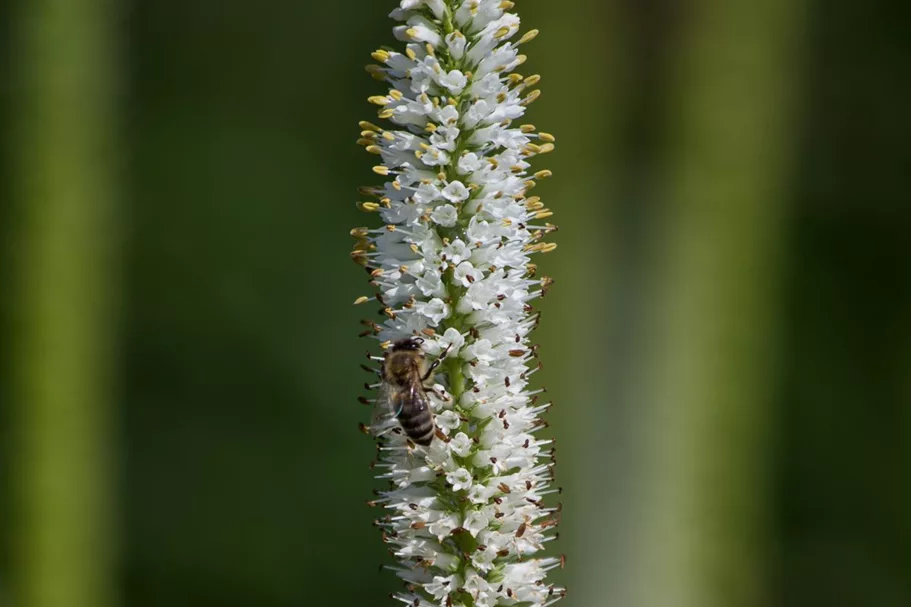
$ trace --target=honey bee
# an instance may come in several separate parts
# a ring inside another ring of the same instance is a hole
[[[435,427],[430,399],[424,384],[448,352],[448,348],[430,365],[426,365],[426,358],[421,346],[423,339],[415,337],[400,339],[391,345],[384,356],[381,373],[382,377],[382,393],[378,401],[377,414],[382,415],[391,413],[408,436],[418,445],[427,446],[431,444],[435,434]]]

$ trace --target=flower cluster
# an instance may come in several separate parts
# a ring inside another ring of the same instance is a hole
[[[514,40],[521,24],[509,0],[403,0],[391,15],[398,23],[393,34],[404,43],[404,50],[375,50],[368,72],[388,85],[388,93],[369,98],[392,129],[362,121],[360,143],[383,160],[373,171],[390,179],[382,186],[361,188],[361,210],[378,214],[385,226],[351,230],[357,241],[352,257],[368,270],[385,318],[382,323],[365,322],[384,348],[403,338],[419,336],[427,358],[442,358],[430,395],[437,435],[427,448],[410,441],[393,417],[373,424],[380,453],[376,468],[389,485],[372,504],[385,510],[376,523],[399,562],[394,568],[407,585],[395,598],[409,606],[551,605],[566,592],[545,581],[546,571],[562,565],[562,557],[535,556],[554,535],[560,509],[542,503],[553,492],[553,441],[535,437],[549,403],[538,403],[539,393],[528,388],[529,377],[540,368],[528,336],[539,320],[530,302],[545,292],[551,280],[538,277],[530,255],[552,251],[557,245],[543,241],[556,227],[543,221],[552,214],[530,190],[550,171],[530,172],[530,158],[554,150],[553,137],[530,126],[514,124],[538,96],[539,75],[524,77],[514,72],[526,59],[518,49],[537,35],[535,29]]]

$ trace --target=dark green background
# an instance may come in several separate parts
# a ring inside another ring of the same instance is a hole
[[[121,185],[119,230],[108,236],[119,250],[116,410],[116,520],[109,521],[121,545],[114,577],[121,604],[133,607],[273,607],[380,604],[397,583],[376,567],[387,560],[369,509],[371,443],[355,427],[369,415],[355,400],[365,376],[357,367],[368,344],[356,338],[358,319],[373,310],[349,305],[368,290],[362,271],[348,260],[349,228],[376,220],[355,210],[356,185],[371,183],[370,160],[355,144],[358,120],[373,118],[365,98],[380,89],[361,69],[375,47],[391,43],[390,1],[253,3],[132,0],[116,6],[120,35],[119,164],[112,172]],[[783,141],[775,241],[777,264],[768,299],[773,369],[758,398],[769,422],[756,459],[768,466],[770,482],[757,492],[764,512],[757,562],[736,576],[756,579],[765,605],[896,606],[911,605],[911,214],[908,197],[911,88],[907,4],[893,1],[810,0],[801,11],[792,47],[777,67],[790,73],[785,95],[752,102],[787,105],[788,121],[774,137]],[[543,304],[541,377],[557,404],[550,419],[561,457],[558,478],[566,486],[564,535],[556,549],[569,555],[569,567],[555,576],[571,588],[566,605],[640,607],[635,590],[616,590],[635,566],[638,536],[625,531],[637,513],[637,486],[652,482],[634,443],[655,418],[639,418],[637,380],[649,374],[650,299],[663,292],[655,255],[676,217],[673,179],[679,154],[677,99],[688,85],[676,66],[688,26],[711,17],[712,4],[665,0],[556,3],[524,0],[517,6],[525,24],[543,30],[522,73],[542,73],[543,97],[530,108],[530,120],[558,137],[557,153],[547,159],[556,176],[537,190],[557,213],[559,250],[539,263],[558,282]],[[0,569],[0,604],[15,582],[15,453],[8,382],[19,359],[11,341],[3,339],[0,543],[7,546]],[[21,208],[11,195],[15,149],[4,146],[0,215],[3,329],[14,331]],[[15,68],[16,4],[0,11],[3,64]],[[10,101],[19,89],[3,67],[3,130],[16,122]]]

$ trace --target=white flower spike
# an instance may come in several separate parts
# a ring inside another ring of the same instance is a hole
[[[373,171],[389,179],[383,185],[359,190],[368,200],[357,204],[365,212],[378,213],[385,226],[351,230],[357,242],[351,257],[366,268],[385,317],[382,323],[364,322],[386,351],[386,357],[370,357],[383,365],[378,399],[361,398],[380,412],[369,429],[377,436],[379,459],[375,467],[390,485],[370,504],[385,510],[376,523],[399,563],[392,567],[407,585],[393,597],[405,605],[451,607],[548,606],[562,598],[566,591],[546,582],[546,571],[563,565],[563,557],[538,557],[558,522],[561,507],[545,507],[544,497],[559,491],[551,488],[554,467],[552,441],[535,437],[549,403],[538,403],[539,391],[528,390],[529,377],[540,368],[528,336],[539,320],[530,302],[544,294],[552,280],[538,277],[530,256],[552,251],[557,245],[544,241],[557,227],[541,221],[552,214],[530,190],[551,171],[530,172],[530,158],[554,150],[554,138],[530,125],[514,125],[537,95],[538,75],[523,77],[513,71],[526,60],[518,48],[538,35],[534,29],[515,41],[520,22],[510,0],[402,0],[390,16],[400,23],[392,31],[406,48],[376,50],[367,72],[390,87],[387,94],[370,97],[387,129],[362,121],[360,143],[383,160]],[[408,360],[415,363],[407,397],[432,408],[433,426],[390,402],[390,365],[407,376]],[[409,357],[390,364],[390,354],[402,351]]]

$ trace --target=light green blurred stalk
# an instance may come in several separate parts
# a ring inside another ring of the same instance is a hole
[[[116,63],[118,51],[114,40],[113,3],[105,0],[26,0],[19,4],[15,22],[16,94],[13,133],[10,140],[15,167],[15,194],[22,220],[18,239],[15,332],[13,343],[16,454],[13,470],[17,509],[14,527],[14,600],[19,607],[106,607],[113,605],[112,406],[111,402],[113,299],[116,272],[112,242],[115,183],[119,169],[114,151]]]
[[[638,527],[642,553],[638,555],[635,605],[645,607],[756,607],[775,603],[767,593],[769,560],[775,548],[769,542],[771,438],[775,334],[783,228],[791,93],[800,57],[795,53],[805,5],[798,0],[699,0],[687,20],[671,99],[672,137],[667,234],[660,247],[661,266],[652,313],[654,332],[645,372],[644,436],[647,461],[644,470],[646,485]]]

